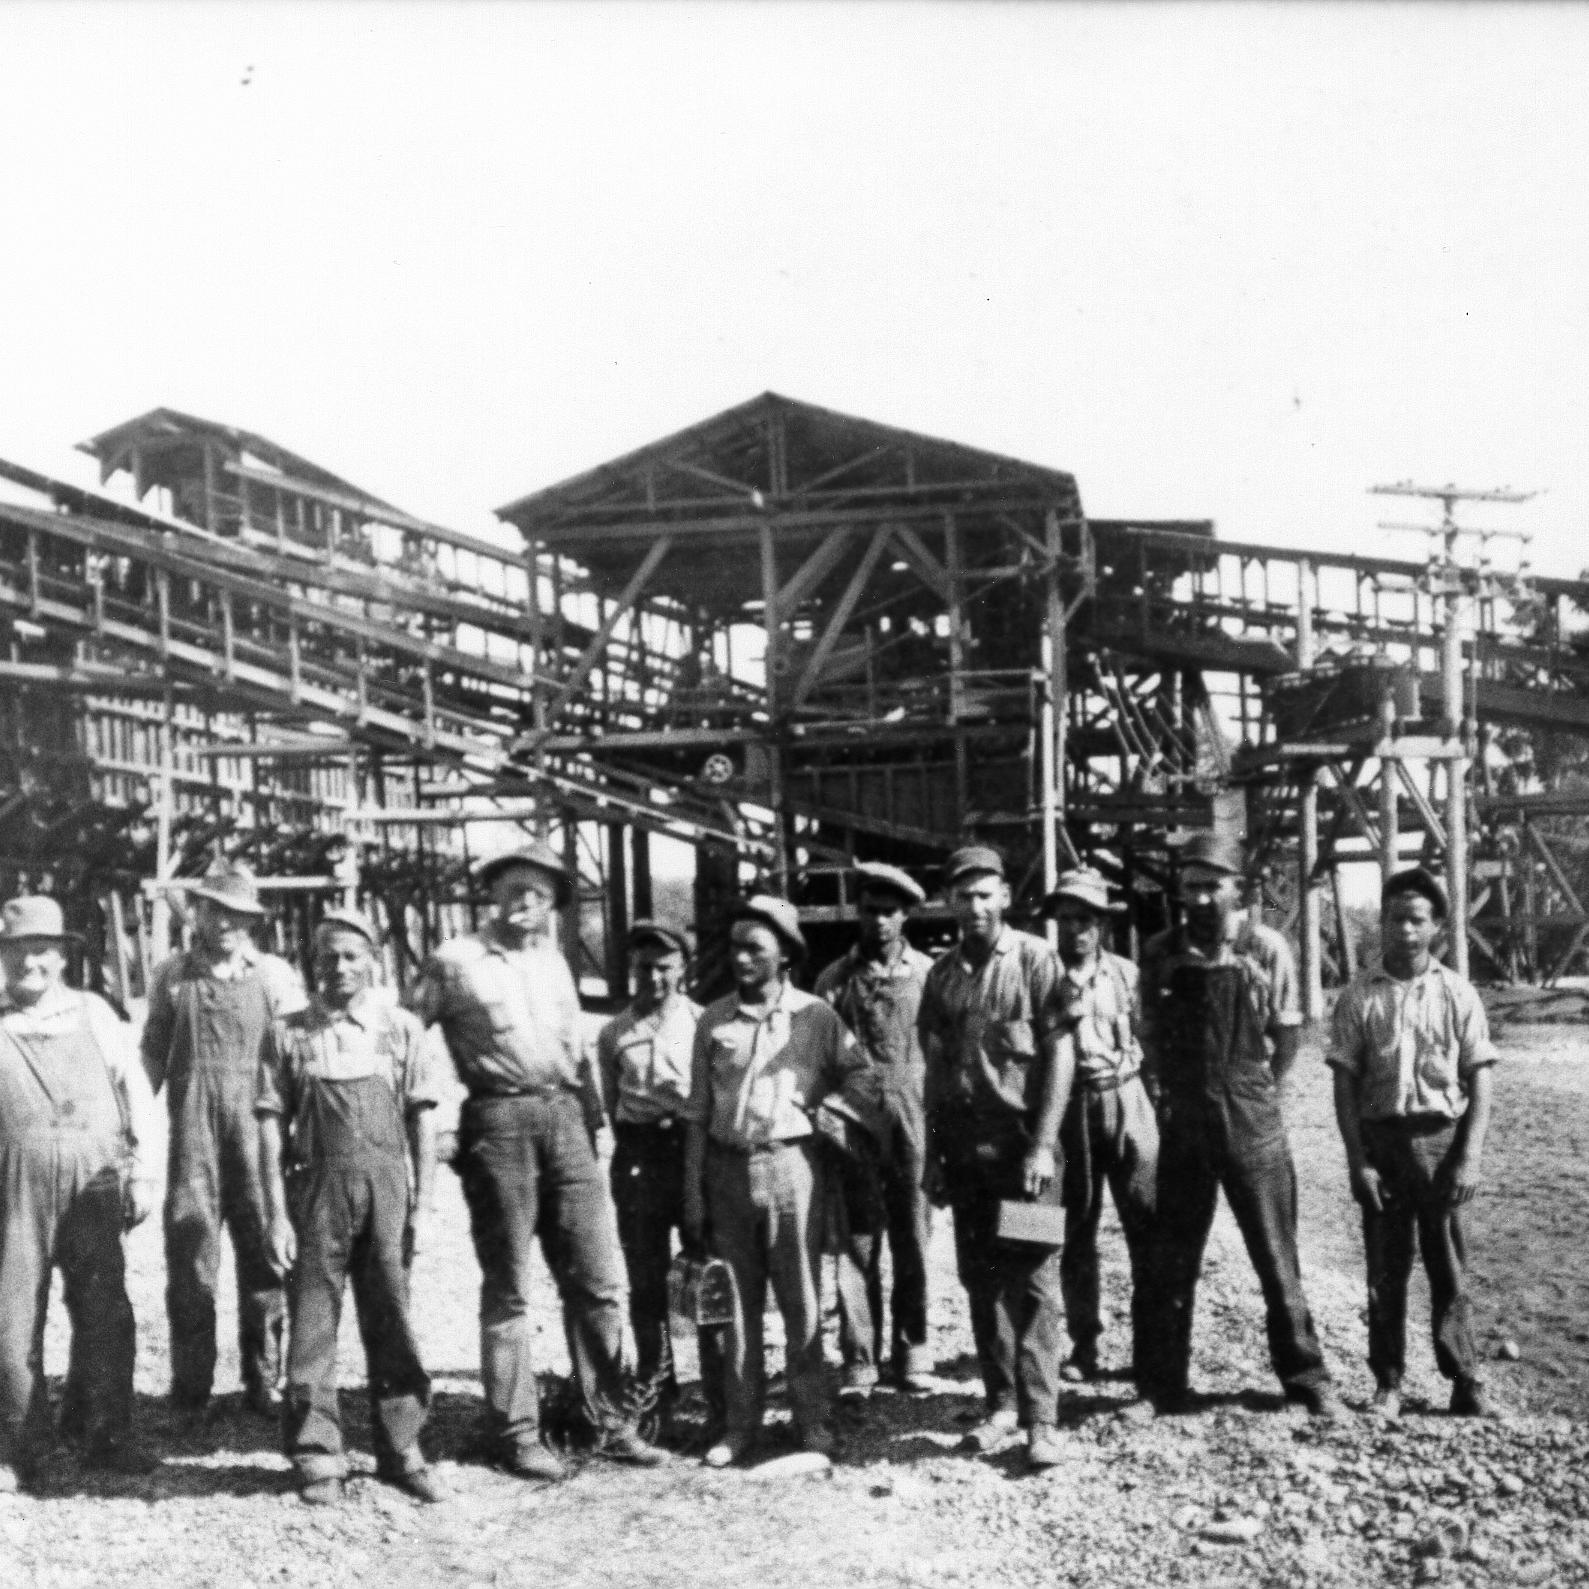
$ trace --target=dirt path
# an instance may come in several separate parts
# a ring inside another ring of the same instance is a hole
[[[475,1269],[456,1183],[444,1176],[438,1234],[414,1276],[420,1323],[438,1396],[429,1444],[456,1494],[450,1506],[422,1509],[365,1476],[331,1516],[301,1507],[271,1430],[227,1404],[204,1440],[175,1440],[165,1428],[158,1395],[166,1381],[158,1232],[146,1227],[131,1242],[141,1428],[167,1460],[147,1481],[84,1476],[65,1451],[50,1461],[43,1493],[0,1501],[0,1586],[161,1585],[161,1589],[342,1584],[465,1586],[729,1585],[1197,1585],[1589,1583],[1589,1442],[1580,1429],[1589,1367],[1589,1271],[1583,1238],[1589,1182],[1589,1044],[1554,1029],[1507,1040],[1489,1186],[1474,1225],[1475,1271],[1486,1350],[1508,1335],[1523,1349],[1520,1363],[1496,1363],[1491,1382],[1514,1416],[1488,1428],[1439,1416],[1443,1395],[1422,1330],[1410,1330],[1412,1412],[1395,1432],[1360,1418],[1325,1432],[1278,1406],[1265,1358],[1255,1283],[1226,1215],[1217,1224],[1200,1301],[1194,1375],[1208,1402],[1195,1416],[1142,1424],[1119,1418],[1120,1386],[1088,1387],[1067,1410],[1067,1462],[1043,1479],[1024,1477],[1017,1451],[976,1460],[953,1449],[978,1400],[965,1317],[945,1228],[934,1243],[936,1395],[915,1402],[881,1392],[845,1423],[848,1455],[828,1477],[767,1483],[750,1473],[709,1474],[691,1462],[644,1474],[590,1460],[557,1489],[528,1487],[481,1467],[470,1452],[478,1406]],[[1315,1054],[1306,1055],[1291,1124],[1303,1185],[1304,1253],[1310,1299],[1348,1401],[1367,1399],[1359,1236],[1330,1116],[1327,1079]],[[537,1307],[546,1368],[567,1367],[555,1302],[543,1284]],[[1106,1233],[1106,1305],[1123,1317],[1124,1271],[1117,1231]],[[351,1327],[342,1348],[348,1378],[362,1378]],[[1126,1350],[1120,1324],[1105,1335],[1105,1362]],[[58,1323],[48,1341],[52,1369],[65,1359]],[[235,1382],[235,1351],[224,1352],[222,1385]],[[362,1437],[362,1396],[351,1397],[350,1420]]]

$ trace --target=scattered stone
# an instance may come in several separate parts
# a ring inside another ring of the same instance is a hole
[[[1510,1582],[1517,1585],[1529,1585],[1545,1583],[1553,1577],[1555,1569],[1552,1561],[1548,1558],[1536,1558],[1531,1561],[1516,1562],[1509,1568]]]
[[[1524,1480],[1516,1474],[1511,1472],[1504,1472],[1497,1478],[1497,1486],[1503,1493],[1514,1496],[1522,1494],[1526,1487]]]
[[[1195,1527],[1202,1521],[1204,1514],[1202,1508],[1190,1505],[1186,1505],[1178,1509],[1172,1516],[1172,1526],[1181,1531],[1186,1531]]]
[[[1200,1531],[1201,1538],[1214,1543],[1229,1544],[1248,1544],[1257,1538],[1262,1531],[1262,1525],[1257,1519],[1248,1517],[1217,1520],[1204,1525]]]
[[[1497,1352],[1497,1357],[1502,1360],[1515,1362],[1521,1359],[1521,1348],[1515,1340],[1508,1338],[1500,1343]]]
[[[1466,1522],[1459,1518],[1442,1519],[1432,1532],[1422,1538],[1416,1547],[1416,1555],[1429,1558],[1458,1556],[1468,1543],[1468,1530]]]
[[[1487,1540],[1479,1536],[1469,1538],[1463,1554],[1466,1559],[1480,1565],[1487,1565],[1492,1560],[1493,1550]]]

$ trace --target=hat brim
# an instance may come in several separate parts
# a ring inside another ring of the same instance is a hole
[[[541,873],[553,879],[555,887],[555,903],[558,908],[566,907],[573,898],[574,886],[571,876],[564,870],[519,856],[509,856],[483,862],[476,872],[476,882],[480,887],[489,889],[497,878],[505,872],[518,866]]]
[[[54,933],[26,932],[13,935],[0,933],[0,948],[8,944],[81,942],[84,938],[81,933],[69,930]]]
[[[652,927],[631,930],[626,939],[626,948],[632,952],[648,944],[659,944],[687,959],[690,955],[689,945],[683,938],[664,929]]]
[[[1044,897],[1042,909],[1045,914],[1051,913],[1061,901],[1068,900],[1081,904],[1097,915],[1121,915],[1126,913],[1128,908],[1125,903],[1097,899],[1079,892],[1067,890],[1057,890]]]
[[[791,952],[796,959],[804,959],[808,951],[803,936],[793,935],[770,914],[751,905],[742,903],[735,908],[730,916],[730,923],[747,920],[752,920],[768,928]]]
[[[190,898],[205,899],[237,914],[258,917],[266,916],[269,909],[257,902],[246,902],[197,883],[185,883],[184,890]]]

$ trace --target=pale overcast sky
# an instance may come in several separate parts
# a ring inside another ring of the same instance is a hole
[[[1536,530],[1536,564],[1566,574],[1589,564],[1589,180],[1589,10],[1563,6],[704,4],[22,4],[0,3],[0,454],[66,473],[72,442],[159,403],[258,430],[413,511],[478,529],[494,506],[768,389],[1074,471],[1091,513],[1214,518],[1225,537],[1420,553],[1373,526],[1407,511],[1365,496],[1369,483],[1399,479],[1541,489],[1530,505],[1473,517]]]

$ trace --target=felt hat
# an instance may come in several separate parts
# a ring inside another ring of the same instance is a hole
[[[646,943],[660,943],[676,951],[688,959],[692,952],[690,938],[685,928],[652,918],[641,918],[634,921],[627,933],[626,946],[631,952]]]
[[[1060,875],[1053,890],[1048,893],[1043,902],[1044,915],[1054,914],[1060,901],[1066,899],[1077,901],[1096,914],[1118,914],[1125,910],[1125,905],[1110,901],[1108,881],[1093,868],[1082,867],[1066,871]]]
[[[798,910],[789,901],[773,895],[759,894],[736,902],[730,914],[730,921],[756,920],[770,928],[797,959],[804,959],[808,946],[801,930]]]
[[[1194,865],[1235,877],[1246,877],[1247,869],[1241,841],[1235,837],[1214,831],[1199,831],[1190,835],[1179,850],[1180,864],[1184,867]]]
[[[946,885],[951,885],[962,876],[974,873],[990,873],[1000,878],[1005,878],[1004,860],[998,851],[988,846],[972,845],[959,848],[949,856],[943,867],[943,879]]]
[[[487,859],[477,867],[475,875],[478,885],[488,889],[499,875],[513,866],[527,866],[549,874],[556,885],[556,904],[560,907],[567,905],[573,896],[575,881],[574,875],[556,852],[543,841],[534,841],[521,849]]]
[[[862,893],[869,890],[886,891],[896,894],[909,906],[920,905],[925,901],[926,891],[903,869],[880,861],[855,862],[854,869]]]
[[[344,929],[357,933],[366,939],[372,947],[378,948],[380,941],[375,927],[362,913],[352,909],[336,907],[324,910],[317,928],[317,935],[335,929]]]
[[[189,896],[209,900],[234,913],[253,916],[264,916],[268,912],[260,902],[257,876],[243,861],[216,858],[200,879],[186,882],[184,886]]]
[[[54,900],[44,896],[17,896],[0,907],[0,943],[34,940],[76,940],[81,934],[65,931],[62,910]]]
[[[1395,873],[1384,882],[1381,896],[1382,906],[1396,895],[1409,892],[1420,895],[1429,901],[1437,919],[1444,921],[1449,915],[1449,902],[1445,889],[1436,876],[1422,866],[1415,866]]]

